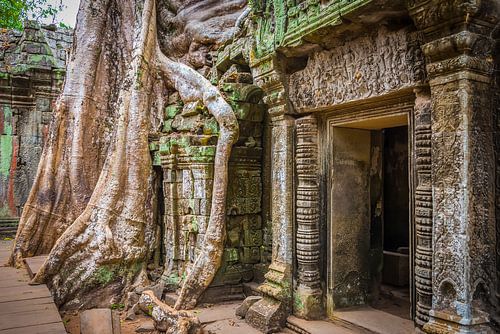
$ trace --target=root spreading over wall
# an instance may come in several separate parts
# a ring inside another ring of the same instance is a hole
[[[151,161],[148,143],[150,111],[162,98],[154,95],[157,85],[164,79],[172,83],[184,102],[202,101],[220,125],[214,169],[214,185],[210,220],[208,225],[203,248],[184,282],[175,309],[193,308],[201,294],[211,282],[221,263],[225,238],[225,208],[228,178],[228,162],[232,146],[238,136],[238,123],[232,110],[219,91],[203,76],[188,66],[166,57],[160,49],[157,36],[155,0],[82,0],[80,7],[72,52],[69,60],[66,82],[55,112],[49,136],[40,164],[35,183],[23,213],[11,260],[12,264],[19,264],[22,258],[50,252],[47,260],[34,278],[34,282],[46,282],[51,289],[57,304],[65,308],[86,308],[109,304],[114,298],[118,298],[138,280],[142,278],[154,241],[153,196]]]

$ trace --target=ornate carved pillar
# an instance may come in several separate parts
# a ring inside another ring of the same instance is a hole
[[[494,43],[491,34],[498,21],[497,3],[493,0],[412,0],[410,4],[410,12],[416,25],[424,34],[427,43],[422,47],[427,61],[427,71],[431,90],[432,168],[433,219],[432,304],[429,321],[423,328],[428,333],[491,333],[489,316],[496,302],[494,293],[496,284],[495,265],[495,215],[493,121],[492,102],[492,50]]]
[[[416,322],[420,327],[429,321],[429,314],[432,304],[432,208],[431,151],[431,103],[430,94],[424,88],[415,90],[416,97],[414,113],[415,143],[415,162],[416,178],[415,201],[415,230],[416,238],[415,261],[416,310]]]
[[[294,180],[294,118],[286,114],[288,109],[285,97],[285,90],[282,77],[277,66],[275,56],[269,56],[252,69],[255,83],[264,90],[264,101],[267,105],[269,114],[271,118],[271,159],[271,211],[273,238],[272,255],[272,261],[265,276],[266,280],[259,288],[265,298],[252,305],[246,315],[246,321],[256,328],[266,333],[274,332],[285,325],[287,316],[291,313],[293,241],[294,206],[293,186]]]
[[[294,314],[304,319],[317,319],[323,317],[323,306],[319,264],[320,258],[319,217],[319,199],[320,195],[318,169],[318,132],[317,119],[311,115],[295,120],[297,137],[296,156],[296,170],[298,183],[296,189],[296,220],[297,224],[296,237],[296,248],[298,271],[298,286],[295,292],[294,305]]]

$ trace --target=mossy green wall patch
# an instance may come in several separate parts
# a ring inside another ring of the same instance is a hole
[[[12,151],[13,137],[10,135],[1,135],[0,140],[0,174],[2,178],[6,178],[9,176],[13,150]]]
[[[4,105],[2,108],[1,122],[1,126],[2,132],[0,139],[0,175],[4,181],[8,178],[10,172],[10,168],[12,160],[13,148],[13,139],[12,132],[13,128],[12,123],[12,110],[10,106]]]

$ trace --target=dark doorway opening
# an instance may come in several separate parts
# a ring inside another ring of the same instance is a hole
[[[410,231],[409,202],[408,137],[408,126],[401,126],[382,130],[383,149],[382,158],[383,189],[382,193],[383,213],[383,257],[382,276],[378,296],[371,305],[378,309],[400,317],[410,319],[410,284],[409,280],[410,274],[410,245],[409,241]]]

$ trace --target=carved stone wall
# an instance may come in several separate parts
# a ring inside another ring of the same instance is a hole
[[[204,235],[209,221],[213,188],[213,167],[219,130],[218,124],[201,103],[182,104],[177,93],[172,93],[169,99],[162,122],[163,126],[157,142],[152,143],[155,164],[161,166],[163,171],[164,213],[164,242],[167,261],[163,278],[166,283],[172,287],[176,287],[190,269],[203,245]],[[261,279],[267,267],[263,245],[264,235],[262,219],[262,125],[265,109],[261,103],[262,91],[252,84],[252,78],[241,67],[234,65],[228,69],[220,79],[219,87],[233,108],[239,122],[240,136],[232,151],[229,163],[229,180],[227,200],[226,237],[226,245],[222,265],[208,290],[203,294],[203,300],[211,302],[243,297],[243,283]]]
[[[255,83],[265,91],[263,101],[268,105],[268,112],[271,122],[271,136],[270,140],[272,160],[270,177],[271,181],[271,213],[273,237],[272,254],[272,260],[268,271],[265,276],[265,281],[259,288],[265,298],[251,306],[245,318],[247,322],[256,328],[264,332],[275,332],[285,325],[287,317],[292,309],[292,273],[294,253],[293,243],[294,223],[294,146],[295,122],[294,118],[288,115],[289,111],[281,64],[278,58],[273,56],[259,62],[250,64]]]
[[[312,111],[325,108],[343,103],[379,96],[415,86],[422,82],[424,78],[424,64],[420,49],[418,34],[412,32],[406,28],[395,31],[391,31],[382,27],[377,31],[355,39],[346,41],[340,45],[336,45],[330,50],[313,53],[310,57],[306,67],[290,76],[290,99],[296,111],[301,112]]]
[[[431,92],[432,156],[433,230],[432,243],[433,254],[432,269],[432,286],[433,296],[429,322],[422,328],[429,333],[464,333],[475,332],[488,333],[493,332],[490,316],[497,302],[493,293],[497,278],[494,274],[496,239],[494,196],[494,180],[495,168],[493,135],[492,80],[493,48],[495,44],[491,32],[498,20],[499,5],[494,1],[431,1],[410,1],[410,12],[417,27],[423,31],[426,44],[422,48],[425,54]]]
[[[496,74],[494,78],[495,82],[493,90],[494,92],[494,99],[492,100],[494,113],[495,153],[495,161],[496,167],[495,171],[496,175],[495,180],[495,207],[496,229],[496,275],[497,283],[496,296],[497,300],[500,300],[500,50],[498,47],[495,56],[495,72]],[[497,303],[497,313],[500,314],[500,303]]]
[[[0,218],[7,219],[15,219],[19,217],[30,190],[37,168],[51,117],[52,105],[61,87],[64,78],[66,49],[70,47],[72,30],[57,29],[52,26],[41,26],[35,22],[27,21],[23,32],[8,30],[0,31],[0,193]]]

